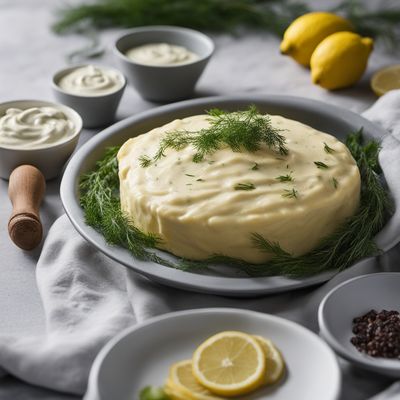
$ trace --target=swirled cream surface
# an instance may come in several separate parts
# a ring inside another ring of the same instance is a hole
[[[193,162],[195,150],[191,145],[179,150],[167,149],[163,158],[145,168],[141,167],[139,158],[144,155],[153,156],[157,152],[161,139],[169,132],[179,130],[198,131],[209,126],[209,116],[198,115],[169,123],[125,142],[118,153],[121,201],[122,208],[142,231],[158,234],[162,239],[162,248],[187,259],[204,259],[214,254],[222,254],[255,263],[267,261],[272,256],[255,248],[251,238],[251,233],[257,233],[272,242],[278,242],[283,249],[295,255],[301,255],[315,248],[325,236],[329,235],[350,216],[354,214],[359,206],[360,186],[360,173],[355,161],[346,146],[334,137],[294,120],[287,119],[281,116],[270,116],[272,125],[282,130],[281,134],[285,136],[289,155],[283,156],[264,146],[256,152],[233,152],[229,147],[222,148],[198,163]]]
[[[57,84],[60,88],[69,93],[78,95],[89,96],[99,96],[113,93],[120,89],[124,84],[124,78],[119,72],[109,68],[99,67],[91,65],[79,67],[62,77]]]
[[[61,110],[55,107],[45,106],[43,107],[34,107],[26,109],[11,108],[7,109],[4,115],[0,117],[0,146],[9,148],[22,149],[31,149],[48,147],[52,145],[66,140],[74,135],[75,131],[75,124]]]
[[[149,43],[151,44],[142,45],[131,49],[126,52],[126,56],[130,59],[141,64],[159,66],[169,66],[189,63],[198,59],[199,59],[199,56],[193,52],[182,46],[174,45],[166,43]]]

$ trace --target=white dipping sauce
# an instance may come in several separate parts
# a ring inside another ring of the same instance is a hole
[[[16,108],[9,108],[0,119],[0,146],[18,149],[31,149],[48,147],[59,142],[64,141],[69,137],[73,136],[75,129],[74,123],[58,108],[46,106],[47,107],[34,107],[23,110]]]
[[[152,43],[132,48],[126,52],[126,56],[130,59],[141,64],[157,66],[165,66],[185,64],[199,59],[199,56],[182,46],[179,46],[166,43]]]
[[[62,77],[57,84],[60,88],[69,93],[74,94],[88,96],[99,96],[115,92],[121,88],[124,84],[124,79],[120,73],[112,69],[87,65],[89,66],[79,67]]]

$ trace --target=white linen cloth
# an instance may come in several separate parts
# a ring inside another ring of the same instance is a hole
[[[193,293],[161,286],[131,272],[107,258],[81,238],[64,215],[57,220],[49,231],[37,266],[36,277],[46,316],[47,334],[31,337],[0,336],[0,364],[5,374],[9,373],[29,383],[59,391],[81,395],[85,392],[90,367],[101,346],[118,332],[132,324],[140,322],[157,315],[171,311],[203,307],[230,307],[245,308],[275,314],[303,324],[314,331],[318,331],[316,310],[322,297],[335,285],[353,276],[385,270],[400,270],[399,259],[400,247],[395,248],[378,259],[368,259],[343,272],[326,284],[318,288],[306,289],[283,294],[250,299],[237,299]],[[364,115],[369,119],[382,125],[389,133],[384,139],[381,154],[381,163],[389,182],[394,197],[400,202],[400,184],[393,172],[399,168],[400,152],[400,90],[391,92],[380,99]],[[354,369],[346,363],[342,362],[344,380],[343,399],[365,399],[389,386],[391,380]],[[394,400],[400,398],[400,385],[396,383],[377,396],[373,400]],[[90,392],[86,398],[92,400]]]

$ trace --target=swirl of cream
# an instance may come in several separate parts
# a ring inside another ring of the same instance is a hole
[[[52,107],[35,107],[23,110],[15,108],[9,108],[0,119],[0,146],[18,149],[27,149],[42,148],[63,141],[73,135],[75,126],[73,122],[59,109]]]
[[[198,55],[181,46],[173,45],[166,43],[154,43],[140,46],[130,49],[126,54],[127,57],[134,61],[144,64],[161,66],[176,65],[188,63],[198,59]]]
[[[114,70],[106,68],[100,68],[89,64],[88,66],[80,67],[62,77],[58,83],[59,87],[69,93],[74,94],[90,96],[98,96],[115,92],[123,86],[124,81],[120,73]]]

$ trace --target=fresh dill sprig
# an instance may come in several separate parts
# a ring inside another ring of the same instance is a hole
[[[79,33],[110,27],[130,27],[150,25],[170,25],[183,26],[196,29],[242,34],[247,31],[239,28],[245,27],[257,30],[261,29],[281,36],[290,23],[299,16],[313,10],[307,2],[302,0],[238,0],[232,1],[224,0],[94,0],[89,3],[82,0],[80,4],[64,7],[58,12],[59,19],[52,27],[55,32],[62,33],[72,30]],[[326,11],[338,13],[352,22],[357,32],[364,36],[368,36],[380,39],[389,45],[390,50],[397,47],[400,40],[398,27],[400,22],[400,9],[395,2],[381,2],[380,7],[377,8],[367,2],[359,0],[343,0]]]
[[[139,163],[142,168],[146,168],[146,167],[150,166],[152,161],[148,156],[143,155],[139,157]]]
[[[330,167],[324,163],[320,161],[314,161],[314,164],[318,167],[316,168],[323,169],[327,169]]]
[[[278,243],[274,243],[254,232],[251,238],[256,248],[272,255],[272,259],[263,264],[250,264],[242,260],[216,254],[203,261],[196,261],[181,259],[170,261],[155,254],[149,249],[162,246],[162,239],[152,234],[146,234],[135,227],[134,222],[120,210],[118,167],[116,156],[119,147],[109,148],[102,159],[97,162],[94,170],[83,175],[79,185],[81,205],[85,215],[86,223],[102,233],[108,243],[125,247],[136,257],[142,260],[152,261],[165,266],[187,271],[208,269],[210,265],[225,264],[241,270],[252,276],[267,276],[282,275],[292,277],[304,277],[330,270],[337,271],[343,270],[360,259],[378,254],[379,250],[374,241],[374,236],[381,230],[392,210],[393,205],[387,191],[382,185],[378,174],[380,170],[378,162],[379,144],[374,141],[364,142],[361,131],[348,135],[346,143],[359,167],[361,175],[361,194],[359,210],[332,234],[322,240],[318,247],[304,255],[296,257],[284,250]]]
[[[285,174],[287,175],[282,175],[275,178],[277,180],[281,182],[289,182],[294,181],[294,178],[289,174]]]
[[[281,130],[272,126],[271,121],[268,115],[261,115],[255,106],[251,105],[246,111],[228,112],[218,109],[213,109],[208,111],[209,119],[209,127],[196,131],[179,130],[168,132],[160,141],[158,150],[148,163],[149,157],[146,155],[140,157],[141,166],[146,167],[164,157],[167,149],[173,149],[178,151],[190,145],[196,150],[192,160],[197,163],[203,161],[206,155],[210,155],[225,146],[229,147],[232,151],[237,152],[243,151],[254,152],[260,149],[262,144],[282,155],[287,155],[286,138],[280,134]]]
[[[216,0],[95,0],[91,3],[86,3],[82,0],[82,3],[71,7],[64,7],[59,13],[59,19],[53,26],[54,31],[60,33],[78,29],[83,26],[100,28],[111,27],[131,27],[149,25],[169,25],[189,27],[194,29],[231,32],[237,27],[246,26],[251,28],[262,29],[281,35],[292,20],[304,13],[308,10],[303,1],[273,0],[263,0],[259,1],[249,0],[222,1]]]
[[[283,195],[282,193],[282,197],[289,198],[298,198],[298,192],[297,190],[293,188],[294,189],[285,189]]]
[[[334,177],[332,177],[332,183],[335,189],[337,189],[338,185],[338,182],[336,178]]]
[[[247,191],[256,189],[255,185],[252,183],[239,183],[234,186],[235,191],[236,190],[243,190]]]
[[[335,151],[334,149],[330,147],[324,142],[324,151],[329,154],[334,153]]]

